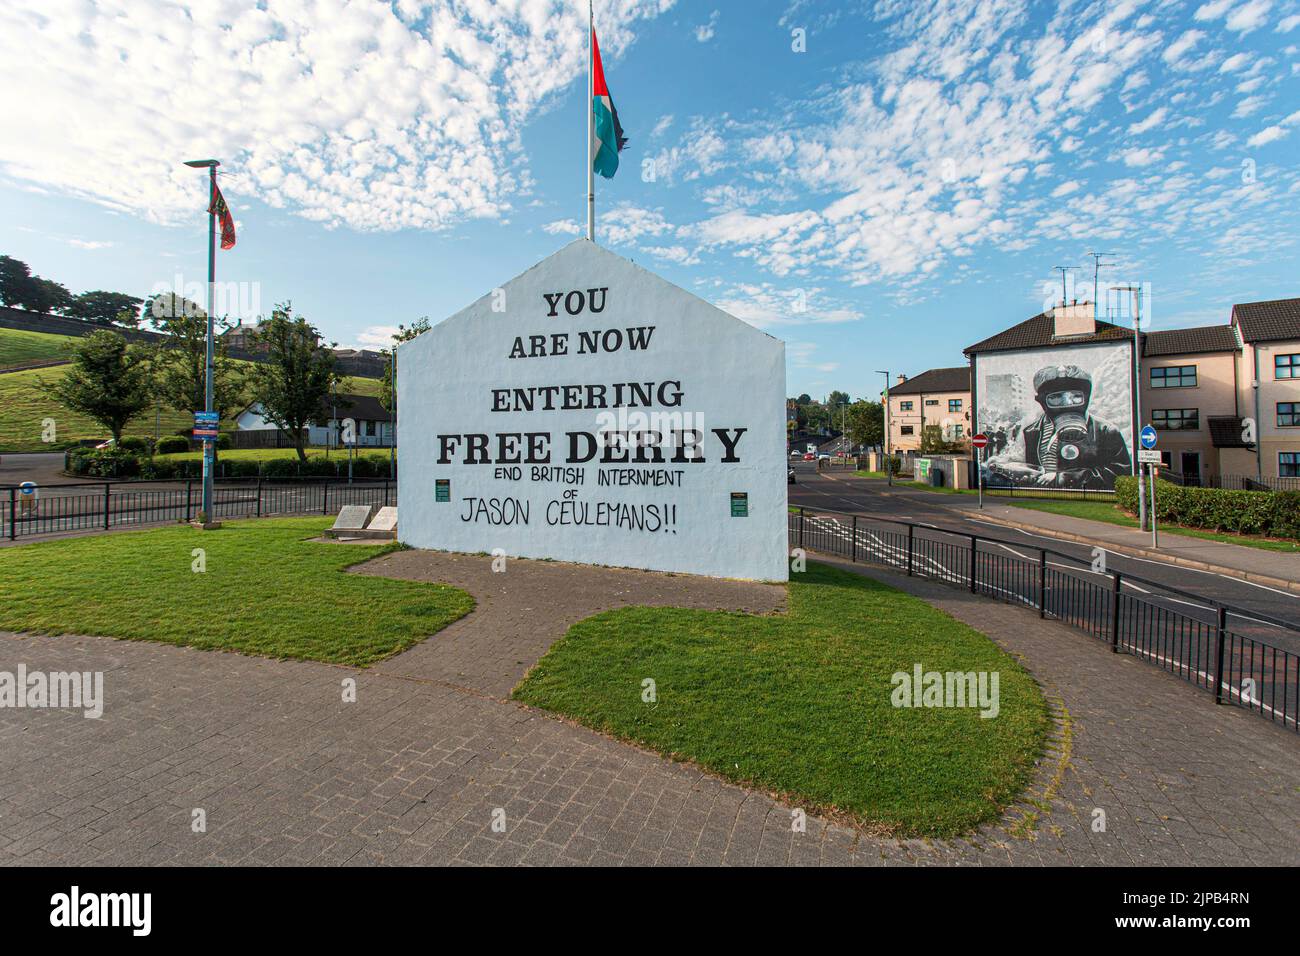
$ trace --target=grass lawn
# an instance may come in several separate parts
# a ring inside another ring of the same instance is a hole
[[[78,341],[77,337],[56,334],[6,328],[0,328],[0,369],[32,361],[62,359],[68,357],[63,347],[68,343]]]
[[[330,526],[330,518],[234,521],[217,531],[204,532],[181,526],[61,540],[0,549],[0,629],[51,634],[78,634],[154,641],[277,658],[293,658],[365,666],[391,656],[435,633],[473,609],[472,597],[456,588],[343,573],[345,568],[392,549],[394,545],[342,545],[307,541]],[[206,573],[196,573],[191,567],[195,547],[206,551]]]
[[[770,616],[667,608],[626,608],[600,614],[574,625],[515,689],[514,699],[574,718],[587,726],[699,765],[732,780],[782,794],[803,809],[845,813],[874,830],[902,835],[952,836],[996,818],[1027,786],[1051,723],[1040,689],[1018,663],[978,632],[911,596],[857,575],[812,563],[789,584],[789,612]],[[971,708],[896,709],[891,703],[893,672],[911,672],[916,662],[926,671],[999,671],[1000,714],[988,720]],[[656,681],[657,703],[642,702],[642,680]]]
[[[246,460],[265,461],[278,459],[297,460],[296,452],[291,448],[266,448],[264,449],[224,449],[219,451],[219,457],[223,460]],[[200,450],[186,452],[154,455],[155,460],[202,460],[203,454]],[[309,447],[305,450],[308,457],[323,457],[326,453],[324,447]],[[361,449],[361,454],[382,452],[386,458],[389,452],[388,448]],[[347,454],[346,449],[331,449],[331,455],[346,460]]]
[[[998,498],[998,503],[1133,528],[1139,527],[1137,519],[1120,509],[1116,504],[1102,501],[1057,500],[1050,499],[1042,500],[1012,498]],[[1174,525],[1158,524],[1158,532],[1198,538],[1268,550],[1292,553],[1300,552],[1300,542],[1254,536],[1231,534]]]

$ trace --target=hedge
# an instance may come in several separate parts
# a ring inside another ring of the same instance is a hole
[[[1265,535],[1278,538],[1300,539],[1300,491],[1251,491],[1182,486],[1158,479],[1156,494],[1156,514],[1159,521],[1191,527],[1231,533]],[[1135,476],[1122,476],[1115,481],[1116,500],[1130,515],[1138,512],[1138,482]]]
[[[202,478],[202,461],[197,459],[151,459],[116,450],[97,451],[87,448],[70,450],[65,457],[66,470],[78,476],[126,479],[135,478],[146,480],[196,480]],[[242,459],[218,459],[217,476],[224,478],[268,478],[347,478],[348,468],[346,456],[327,459],[316,457],[300,463],[295,456],[261,461]],[[353,458],[353,478],[390,478],[390,458],[386,455],[370,455]]]

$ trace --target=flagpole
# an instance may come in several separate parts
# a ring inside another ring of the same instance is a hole
[[[190,168],[209,168],[209,220],[207,305],[205,351],[205,412],[211,413],[214,409],[214,342],[213,335],[214,327],[215,249],[217,215],[215,205],[217,193],[216,168],[221,163],[214,159],[185,161]],[[215,451],[216,439],[204,439],[201,508],[207,522],[213,522],[213,482],[215,466]]]
[[[593,48],[594,16],[591,0],[589,0],[589,25],[587,34],[588,44],[588,74],[587,93],[584,97],[587,121],[586,183],[587,187],[587,239],[594,242],[595,234],[594,181],[593,145],[594,137],[594,52]]]
[[[209,167],[210,177],[208,265],[205,374],[205,412],[214,412],[214,314],[216,223],[216,165]],[[204,457],[203,508],[208,522],[216,521],[213,512],[213,493],[216,439],[204,441]]]

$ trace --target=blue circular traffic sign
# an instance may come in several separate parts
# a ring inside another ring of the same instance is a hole
[[[1155,447],[1157,443],[1157,432],[1152,426],[1148,424],[1141,429],[1140,436],[1140,441],[1143,448],[1147,449],[1151,449]]]

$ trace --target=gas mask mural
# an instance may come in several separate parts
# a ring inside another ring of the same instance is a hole
[[[985,481],[990,485],[1032,485],[1067,488],[1110,489],[1116,477],[1132,471],[1128,432],[1132,425],[1127,346],[1112,345],[980,355],[976,358],[980,427],[990,435],[991,453],[985,463]],[[1104,405],[1110,415],[1102,417],[1097,406]]]

